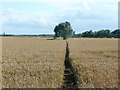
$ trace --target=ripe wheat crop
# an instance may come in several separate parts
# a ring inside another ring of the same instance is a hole
[[[64,73],[64,68],[65,50],[66,48],[65,41],[61,40],[49,40],[38,38],[39,37],[34,38],[20,37],[22,38],[12,37],[8,37],[10,38],[4,37],[2,41],[3,41],[2,48],[3,49],[2,56],[2,87],[5,88],[56,88],[61,87],[63,81]]]
[[[78,78],[78,86],[81,88],[117,88],[118,86],[118,39],[101,39],[103,38],[95,39],[87,39],[82,38],[84,39],[70,39],[68,40],[69,44],[70,56],[69,55],[73,67],[74,67],[76,74]]]
[[[5,88],[58,88],[62,86],[64,78],[64,71],[65,67],[64,63],[66,51],[66,42],[63,40],[53,40],[44,38],[36,37],[3,37],[2,42],[2,87]],[[75,74],[78,80],[77,79],[78,87],[81,88],[113,88],[118,87],[118,39],[111,39],[99,38],[95,39],[82,38],[80,39],[68,39],[69,55],[69,59],[75,71]]]

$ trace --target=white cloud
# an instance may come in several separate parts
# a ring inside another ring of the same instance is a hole
[[[44,30],[49,29],[53,24],[53,26],[57,23],[56,19],[56,15],[58,15],[53,12],[34,12],[36,11],[32,12],[27,12],[23,10],[24,11],[18,11],[18,10],[14,8],[15,9],[11,8],[6,9],[8,10],[3,9],[5,10],[2,10],[2,14],[0,14],[0,21],[2,22],[0,22],[2,26],[3,31],[7,28],[8,30],[8,26],[12,31],[10,32],[14,31],[10,28],[16,28],[20,30],[20,28],[24,28],[25,29],[26,27],[26,30],[29,29],[31,30],[32,28],[37,30],[40,29]]]
[[[1,25],[7,20],[5,16],[3,14],[2,9],[0,9],[0,25]]]
[[[14,10],[14,8],[8,8],[8,12],[13,12]]]
[[[83,3],[84,7],[86,10],[90,10],[90,8],[88,4],[89,3],[88,0],[84,0]]]
[[[40,23],[41,23],[45,26],[49,25],[48,24],[47,20],[45,18],[41,17],[40,19]]]
[[[30,23],[35,22],[39,22],[41,24],[46,24],[46,22],[44,18],[43,19],[43,15],[41,15],[41,13],[34,12],[30,13],[32,12],[19,11],[12,8],[8,8],[8,9],[2,12],[5,14],[2,15],[1,13],[1,18],[4,19],[4,16],[7,20],[5,21],[12,21],[22,23],[28,23],[29,22]]]
[[[105,21],[109,20],[110,18],[111,22],[110,23],[113,21],[114,23],[116,19],[115,16],[117,15],[116,10],[117,12],[117,1],[119,0],[37,0],[26,0],[25,3],[26,1],[37,2],[42,2],[43,4],[47,4],[52,7],[57,9],[49,11],[47,10],[43,10],[39,12],[35,10],[33,12],[21,10],[21,11],[16,8],[11,8],[11,7],[6,10],[3,6],[3,10],[0,13],[0,23],[9,24],[9,27],[11,24],[9,23],[16,24],[17,24],[18,28],[22,25],[25,27],[31,28],[32,26],[35,28],[39,28],[43,30],[46,29],[50,30],[50,29],[54,28],[54,27],[57,23],[62,22],[67,20],[71,22],[74,26],[76,30],[79,30],[79,28],[83,28],[84,29],[89,28],[85,25],[89,24],[90,26],[90,22],[94,25],[100,24],[102,28],[102,20],[106,20]],[[105,25],[103,25],[103,27],[108,24],[109,25],[111,25],[108,23],[110,22],[105,22]],[[22,0],[18,2],[22,2],[24,0]],[[81,27],[79,27],[79,22],[80,24]],[[93,24],[96,23],[98,24]],[[58,8],[58,12],[57,10]],[[5,0],[4,1],[5,3]],[[112,3],[113,2],[115,3]],[[13,26],[14,28],[14,25]]]

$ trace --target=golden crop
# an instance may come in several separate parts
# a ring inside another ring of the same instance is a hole
[[[69,42],[70,56],[69,55],[72,64],[76,72],[77,78],[78,76],[78,81],[79,87],[86,88],[113,88],[118,87],[118,39],[89,39],[85,38],[87,39],[69,39],[68,42]]]
[[[64,78],[64,63],[66,52],[66,42],[63,40],[52,40],[44,38],[36,37],[3,37],[2,40],[2,87],[5,88],[59,88],[62,86]],[[68,39],[69,53],[69,59],[75,71],[75,75],[77,76],[78,80],[78,87],[81,88],[113,88],[118,87],[118,39],[111,39],[99,38],[95,39],[82,38],[78,39]]]
[[[49,40],[38,38],[32,38],[14,37],[8,37],[10,38],[4,37],[3,39],[2,50],[3,48],[2,57],[2,71],[3,81],[2,79],[3,88],[54,88],[61,87],[63,81],[64,73],[64,66],[65,52],[66,48],[65,41],[59,40]]]
[[[0,37],[0,89],[2,89],[2,74],[1,72],[2,68],[2,37]]]

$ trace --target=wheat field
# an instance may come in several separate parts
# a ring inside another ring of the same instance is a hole
[[[76,74],[78,78],[78,84],[79,88],[118,88],[118,39],[107,39],[99,38],[95,39],[84,38],[80,39],[69,39],[68,42],[69,42],[70,58],[72,64],[75,70]]]
[[[12,37],[3,37],[2,42],[3,43],[2,50],[3,48],[2,57],[2,77],[3,75],[2,86],[4,88],[56,88],[61,87],[62,81],[63,81],[64,71],[64,65],[65,51],[66,47],[65,45],[65,41],[59,40],[47,40],[43,38],[42,39],[38,37],[34,38],[13,37]]]
[[[5,88],[61,88],[62,85],[64,81],[64,74],[65,66],[64,62],[66,53],[66,41],[64,40],[52,40],[51,38],[31,37],[2,37],[2,87]],[[109,39],[105,38],[84,38],[76,39],[72,38],[67,40],[68,44],[69,52],[69,59],[75,71],[75,75],[77,76],[77,80],[78,88],[118,88],[118,39],[112,39],[114,38]]]
[[[2,89],[2,72],[1,74],[2,68],[2,37],[0,37],[0,89]]]

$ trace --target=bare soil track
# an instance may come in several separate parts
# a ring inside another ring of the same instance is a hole
[[[71,88],[77,90],[77,78],[74,73],[74,70],[70,62],[69,54],[69,50],[68,43],[66,40],[66,53],[65,60],[64,65],[65,63],[64,77],[64,81],[62,89],[63,88]]]

